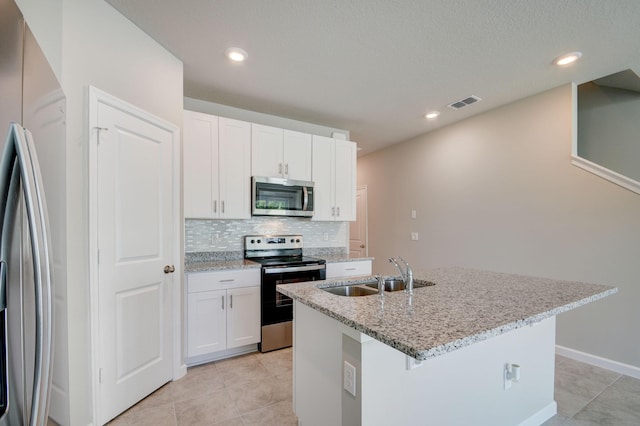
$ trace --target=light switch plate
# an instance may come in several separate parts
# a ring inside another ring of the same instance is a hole
[[[411,240],[414,241],[418,241],[419,237],[418,233],[416,232],[412,232],[411,235]]]

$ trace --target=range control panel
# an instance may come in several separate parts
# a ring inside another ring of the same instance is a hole
[[[262,250],[285,249],[303,249],[303,239],[302,235],[281,235],[277,236],[267,235],[257,235],[253,236],[245,236],[245,250]]]

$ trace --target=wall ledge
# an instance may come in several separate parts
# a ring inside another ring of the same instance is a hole
[[[572,155],[572,164],[578,167],[609,181],[633,192],[640,194],[640,182],[620,174],[614,171],[599,165],[576,155]]]

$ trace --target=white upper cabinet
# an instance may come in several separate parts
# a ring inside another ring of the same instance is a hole
[[[256,124],[252,124],[251,128],[252,150],[251,148],[252,170],[252,176],[279,177],[283,177],[284,168],[283,159],[283,129]]]
[[[312,180],[315,184],[314,195],[314,215],[312,220],[323,221],[355,221],[356,185],[356,144],[353,142],[338,140],[326,137],[313,135]]]
[[[183,134],[184,206],[185,217],[202,218],[213,218],[213,199],[218,197],[217,167],[218,131],[218,117],[191,111],[184,111],[183,122]]]
[[[184,213],[186,218],[237,219],[250,219],[250,179],[251,125],[247,122],[225,118],[221,118],[207,114],[185,110],[183,128],[184,176]]]
[[[218,164],[219,176],[219,219],[247,219],[251,218],[250,205],[250,184],[251,172],[250,163],[251,141],[251,123],[222,117],[219,120],[219,160]]]
[[[252,175],[257,176],[274,177],[308,181],[311,181],[311,170],[312,138],[310,134],[256,124],[252,124],[251,137],[252,141],[251,158]]]
[[[284,178],[306,181],[311,181],[312,175],[312,135],[300,132],[288,130],[284,130],[283,145],[283,152],[284,174]]]

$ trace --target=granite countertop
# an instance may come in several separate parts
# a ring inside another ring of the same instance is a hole
[[[386,293],[382,299],[377,295],[358,297],[348,297],[335,295],[317,288],[363,283],[364,279],[335,279],[322,281],[277,285],[278,291],[398,350],[419,360],[435,357],[518,328],[535,323],[615,293],[619,289],[607,286],[485,271],[455,267],[414,272],[415,280],[432,282],[436,285],[414,289],[413,297],[402,291]]]
[[[233,259],[229,260],[209,260],[185,263],[185,273],[212,271],[220,270],[239,269],[256,269],[261,268],[261,264],[249,260],[241,259]]]
[[[200,252],[186,253],[184,267],[185,273],[235,269],[261,268],[259,263],[244,259],[244,253],[241,251],[230,251],[228,252]],[[368,257],[356,258],[350,257],[348,253],[340,252],[330,249],[321,249],[317,252],[311,249],[304,254],[326,260],[327,263],[348,262],[366,260],[373,260],[373,257]]]

